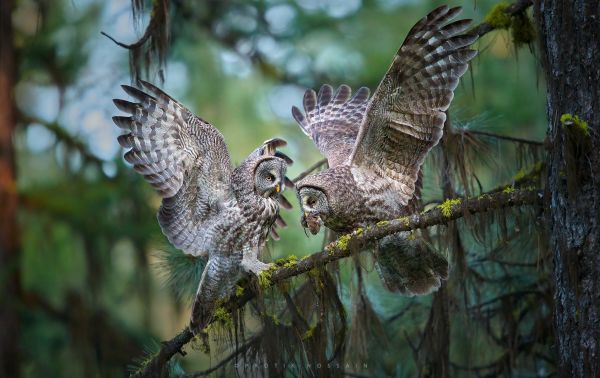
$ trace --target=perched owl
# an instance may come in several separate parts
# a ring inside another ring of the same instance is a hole
[[[440,140],[448,108],[460,78],[468,68],[468,62],[476,55],[476,51],[468,48],[478,37],[464,33],[471,20],[450,21],[461,11],[461,7],[451,8],[443,6],[434,10],[412,28],[371,99],[367,88],[362,87],[351,97],[351,89],[345,85],[340,86],[335,93],[329,85],[323,85],[317,95],[312,89],[306,92],[303,99],[304,113],[294,106],[291,114],[328,160],[329,168],[295,183],[303,213],[302,222],[314,235],[322,224],[336,232],[349,232],[356,228],[382,220],[400,217],[413,211],[415,194],[420,190],[420,168],[426,155]],[[383,239],[376,248],[377,268],[385,284],[390,290],[410,295],[428,293],[438,288],[449,272],[447,261],[433,251],[421,240],[411,240],[408,233],[399,233]]]
[[[123,157],[147,180],[163,199],[157,217],[162,231],[173,245],[190,255],[207,257],[208,261],[202,275],[193,307],[190,328],[197,334],[212,320],[216,302],[230,294],[243,270],[256,274],[269,266],[258,260],[257,256],[267,239],[275,224],[283,222],[279,216],[279,206],[292,207],[280,194],[285,184],[291,184],[285,175],[287,167],[293,161],[275,149],[286,144],[282,139],[274,139],[267,141],[248,156],[237,168],[233,169],[222,134],[210,124],[198,117],[151,83],[141,82],[149,94],[130,86],[121,87],[138,102],[115,99],[114,102],[119,109],[132,115],[113,117],[114,123],[128,132],[117,139],[120,145],[130,150]]]

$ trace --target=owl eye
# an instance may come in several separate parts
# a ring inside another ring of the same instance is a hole
[[[266,176],[266,180],[270,182],[271,182],[276,178],[271,174],[267,174]]]
[[[311,197],[307,199],[307,205],[311,207],[313,207],[316,203],[316,199],[312,197]]]

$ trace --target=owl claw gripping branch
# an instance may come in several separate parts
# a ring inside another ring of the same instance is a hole
[[[452,21],[461,11],[460,7],[452,8],[441,6],[419,21],[411,30],[393,59],[392,63],[370,100],[368,88],[360,87],[352,97],[350,87],[342,85],[334,92],[331,86],[323,85],[317,94],[312,90],[306,91],[303,101],[304,109],[292,108],[292,114],[306,135],[310,137],[328,160],[329,168],[304,178],[295,184],[303,216],[300,223],[314,235],[323,225],[337,232],[347,233],[359,227],[406,215],[413,211],[421,189],[419,176],[422,163],[427,153],[440,141],[447,112],[460,78],[467,70],[469,61],[478,53],[469,47],[478,37],[467,32],[471,20]],[[414,240],[408,233],[397,233],[379,242],[374,251],[377,259],[376,267],[385,285],[391,290],[409,295],[424,294],[437,289],[448,276],[448,262],[419,239]]]

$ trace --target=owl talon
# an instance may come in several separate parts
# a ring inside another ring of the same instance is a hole
[[[261,272],[268,270],[272,268],[274,264],[270,263],[264,263],[258,260],[243,260],[242,263],[242,267],[245,271],[253,274],[257,276],[259,276]]]

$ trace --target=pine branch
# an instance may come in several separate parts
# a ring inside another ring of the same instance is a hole
[[[543,195],[541,191],[535,190],[516,190],[509,193],[503,192],[482,195],[476,198],[448,201],[428,211],[393,220],[380,222],[375,225],[362,229],[358,229],[350,234],[342,236],[337,240],[326,246],[324,250],[313,254],[293,264],[287,264],[269,272],[263,274],[266,279],[264,288],[277,285],[289,279],[349,256],[356,251],[388,235],[403,231],[409,231],[439,225],[444,225],[451,221],[461,218],[467,213],[473,214],[510,207],[529,205],[543,205]],[[167,361],[194,337],[190,329],[186,329],[171,340],[163,343],[160,350],[136,377],[152,377],[159,376]],[[222,307],[231,312],[242,307],[258,293],[249,286],[241,296],[232,296]]]
[[[472,134],[481,135],[497,139],[505,140],[509,141],[537,146],[543,146],[544,144],[543,142],[522,138],[511,136],[498,134],[486,131],[476,130],[469,129],[468,132]]]

